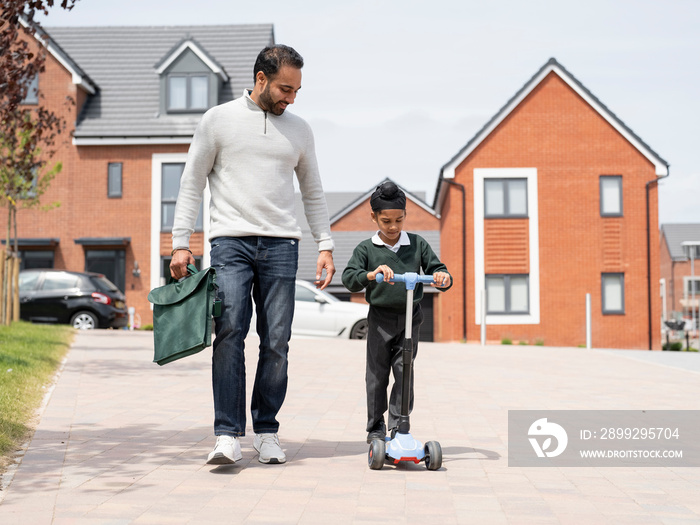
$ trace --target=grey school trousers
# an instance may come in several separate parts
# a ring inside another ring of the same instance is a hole
[[[386,309],[370,306],[368,317],[366,384],[368,418],[367,431],[371,431],[384,422],[384,413],[389,409],[388,429],[391,430],[397,427],[401,408],[401,396],[403,372],[402,353],[402,344],[405,332],[406,314]],[[419,304],[413,307],[412,332],[412,360],[416,358],[421,325],[423,321],[423,314]],[[393,371],[394,380],[387,408],[387,393],[390,371]],[[412,373],[410,384],[409,414],[413,407],[414,398]]]

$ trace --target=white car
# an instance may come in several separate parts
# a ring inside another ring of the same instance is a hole
[[[366,339],[368,327],[367,319],[369,306],[365,304],[343,301],[324,291],[316,288],[313,284],[306,281],[296,280],[295,311],[292,326],[292,336],[337,337],[353,339]],[[255,333],[256,319],[254,311],[249,333]]]

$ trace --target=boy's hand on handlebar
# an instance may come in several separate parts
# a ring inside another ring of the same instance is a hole
[[[390,284],[395,284],[391,282],[394,276],[394,273],[392,269],[386,265],[380,265],[377,269],[372,272],[368,272],[367,276],[368,280],[372,281],[376,281],[376,275],[381,272],[384,276],[384,280]]]
[[[444,288],[448,287],[451,283],[451,277],[448,273],[444,272],[435,272],[433,275],[433,280],[435,281],[431,286],[440,288]]]

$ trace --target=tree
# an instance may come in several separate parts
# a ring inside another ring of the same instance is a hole
[[[41,105],[35,106],[23,105],[33,79],[45,69],[47,36],[35,20],[36,12],[48,13],[48,9],[54,6],[54,0],[3,0],[3,10],[0,25],[0,190],[2,201],[8,208],[6,244],[7,256],[4,265],[1,299],[2,307],[2,321],[7,323],[9,306],[7,299],[14,295],[9,291],[17,284],[11,282],[12,269],[19,267],[15,260],[18,256],[17,233],[17,205],[35,206],[53,178],[61,169],[60,162],[51,167],[46,167],[53,154],[57,136],[65,130],[66,123],[63,118]],[[71,10],[77,0],[61,0],[60,8]],[[14,248],[10,247],[11,232],[14,228]],[[39,101],[43,98],[39,92]]]

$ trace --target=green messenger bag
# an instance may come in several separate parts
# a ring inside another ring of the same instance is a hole
[[[217,298],[216,272],[212,267],[199,272],[193,265],[188,265],[188,276],[178,282],[174,281],[161,287],[153,289],[148,296],[148,300],[154,304],[153,313],[155,363],[162,365],[199,352],[211,345],[212,318],[220,315],[221,303]]]

